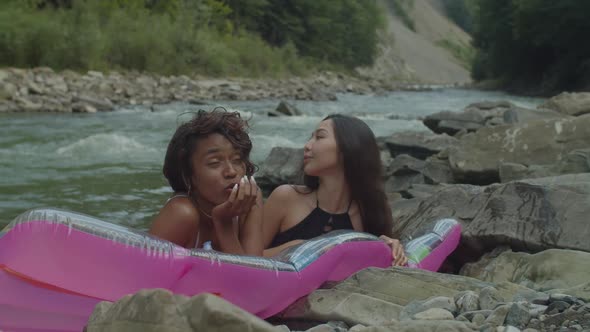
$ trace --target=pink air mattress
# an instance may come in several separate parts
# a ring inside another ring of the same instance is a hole
[[[390,248],[380,240],[372,235],[350,231],[335,231],[289,249],[272,259],[224,254],[214,251],[185,249],[143,233],[83,215],[54,209],[37,209],[25,213],[18,217],[0,233],[0,331],[81,331],[99,301],[115,301],[123,296],[148,288],[164,288],[176,293],[190,296],[205,292],[213,293],[263,318],[276,314],[300,297],[307,295],[326,281],[339,281],[366,267],[390,267],[392,258]],[[445,259],[458,245],[461,229],[459,223],[452,219],[441,219],[427,233],[405,244],[411,267],[436,271]]]

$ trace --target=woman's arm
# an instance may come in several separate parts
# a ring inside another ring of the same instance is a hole
[[[256,196],[256,202],[247,214],[240,218],[239,231],[239,241],[246,255],[262,256],[264,247],[263,238],[263,230],[262,226],[263,220],[263,206],[262,195],[256,186],[257,193]],[[254,181],[254,187],[256,185]]]
[[[262,218],[258,210],[255,206],[258,194],[258,189],[255,183],[251,183],[248,179],[243,178],[240,182],[239,186],[235,186],[230,195],[227,201],[213,208],[211,213],[213,221],[214,231],[219,242],[219,250],[226,253],[243,255],[247,254],[262,255],[262,250],[259,245],[253,245],[252,242],[257,240],[260,242],[261,231],[260,224]],[[248,246],[244,247],[241,240],[246,238],[239,234],[242,229],[241,224],[248,228],[247,233],[255,238],[252,240],[247,240]],[[239,221],[237,227],[235,221]],[[247,226],[249,220],[251,224]]]
[[[275,248],[269,249],[270,246],[274,238],[280,231],[282,222],[287,214],[290,206],[297,197],[293,197],[294,189],[289,185],[282,185],[274,189],[273,191],[264,204],[263,215],[263,244],[265,249],[264,256],[271,256],[278,253],[288,247],[283,245]]]

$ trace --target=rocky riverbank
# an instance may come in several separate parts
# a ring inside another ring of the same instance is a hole
[[[392,90],[403,89],[418,90],[432,87],[381,80],[369,80],[337,73],[327,72],[304,78],[299,77],[280,79],[250,79],[246,78],[216,79],[202,77],[174,76],[161,76],[150,74],[131,72],[114,72],[105,73],[93,71],[82,73],[71,71],[56,72],[49,68],[21,69],[9,68],[0,70],[0,112],[72,112],[91,113],[101,111],[110,111],[122,106],[137,105],[150,106],[175,102],[183,102],[199,104],[209,100],[243,100],[278,99],[309,100],[323,101],[337,99],[336,94],[345,92],[358,94],[381,93]]]
[[[353,332],[420,331],[590,331],[590,227],[587,221],[590,209],[590,94],[562,94],[549,100],[537,109],[524,109],[507,102],[484,102],[471,105],[459,112],[444,112],[426,117],[423,121],[433,132],[428,134],[407,132],[379,138],[386,172],[386,186],[396,222],[396,233],[405,241],[441,217],[455,217],[463,224],[463,236],[460,246],[447,261],[440,274],[404,268],[366,269],[339,283],[327,285],[295,303],[282,313],[265,322],[212,295],[202,295],[191,298],[173,295],[161,290],[143,291],[113,304],[103,303],[97,307],[88,325],[87,331],[141,330],[208,331],[349,331]],[[274,148],[258,175],[259,183],[267,193],[281,183],[297,183],[302,153],[296,148]]]

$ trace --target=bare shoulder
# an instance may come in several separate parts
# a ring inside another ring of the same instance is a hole
[[[188,198],[182,197],[177,197],[168,202],[161,210],[154,220],[150,229],[150,233],[176,243],[183,245],[184,237],[198,230],[199,222],[199,212],[192,202]]]
[[[169,213],[172,214],[180,219],[189,219],[193,220],[199,216],[198,210],[197,209],[189,198],[183,197],[177,197],[168,202],[164,207],[163,210],[168,210]]]
[[[305,194],[309,192],[309,188],[302,186],[285,184],[277,187],[273,191],[269,197],[269,200],[285,202],[290,200],[290,202],[299,200],[303,198]]]

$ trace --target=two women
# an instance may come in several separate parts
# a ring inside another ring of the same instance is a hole
[[[266,202],[263,212],[260,192],[251,176],[255,168],[249,160],[251,143],[246,131],[246,124],[237,114],[214,110],[210,113],[200,112],[195,119],[179,128],[170,142],[163,171],[175,193],[162,209],[153,224],[150,233],[187,247],[199,246],[209,240],[217,251],[261,256],[263,247],[265,256],[272,256],[288,247],[336,229],[352,229],[380,236],[391,246],[395,265],[404,265],[407,260],[399,241],[390,238],[393,226],[391,213],[383,187],[379,150],[373,133],[365,123],[356,118],[340,115],[332,115],[323,120],[314,131],[304,150],[304,186],[283,185],[274,190]],[[244,183],[239,181],[245,175]]]

